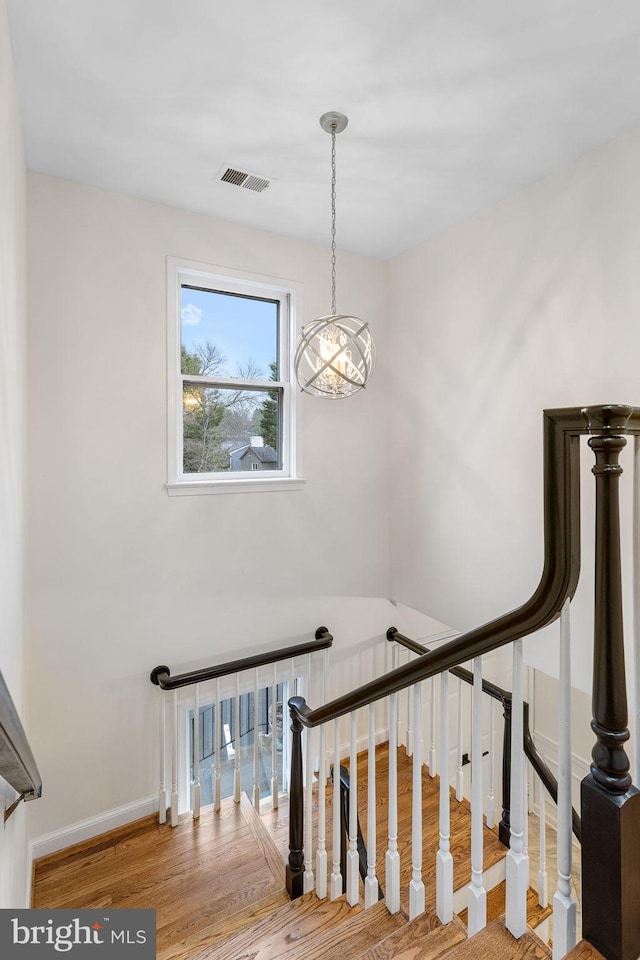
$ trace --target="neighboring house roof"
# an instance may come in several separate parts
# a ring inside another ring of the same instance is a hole
[[[250,452],[263,463],[276,462],[277,460],[277,455],[275,449],[269,445],[258,447],[254,447],[249,445],[244,452],[240,456],[241,460],[246,454]]]
[[[252,446],[246,443],[245,445],[229,452],[232,469],[240,469],[242,459],[250,452],[262,463],[277,463],[278,459],[277,453],[274,448],[268,445],[264,446]]]
[[[228,439],[221,441],[221,445],[227,452],[230,456],[236,454],[244,452],[248,445],[242,439],[236,438]]]

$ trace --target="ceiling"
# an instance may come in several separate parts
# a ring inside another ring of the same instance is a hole
[[[33,170],[328,245],[330,226],[330,140],[317,123],[323,112],[336,109],[349,115],[349,126],[338,138],[338,247],[388,260],[640,123],[640,3],[636,0],[317,0],[245,0],[234,4],[211,0],[7,0],[28,166]],[[262,194],[214,180],[222,164],[274,179]]]

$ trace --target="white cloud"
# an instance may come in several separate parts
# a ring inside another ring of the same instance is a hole
[[[194,326],[198,324],[202,321],[202,309],[199,308],[192,304],[187,304],[181,311],[181,315],[182,323],[187,325]]]

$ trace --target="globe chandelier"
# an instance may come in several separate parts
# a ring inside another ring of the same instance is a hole
[[[331,399],[337,399],[350,396],[366,386],[375,366],[375,347],[366,321],[350,315],[337,314],[336,305],[336,135],[346,128],[349,119],[343,114],[333,111],[321,115],[320,122],[321,128],[331,136],[331,313],[303,326],[296,342],[294,356],[294,367],[297,381],[302,391],[311,395]]]

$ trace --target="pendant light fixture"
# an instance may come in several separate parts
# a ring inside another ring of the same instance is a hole
[[[331,163],[331,313],[303,326],[295,346],[294,367],[298,383],[302,391],[315,396],[334,399],[350,396],[366,386],[375,365],[375,347],[366,322],[354,316],[337,314],[336,307],[336,135],[346,128],[348,119],[344,114],[333,111],[324,114],[320,119],[321,128],[332,136]]]

